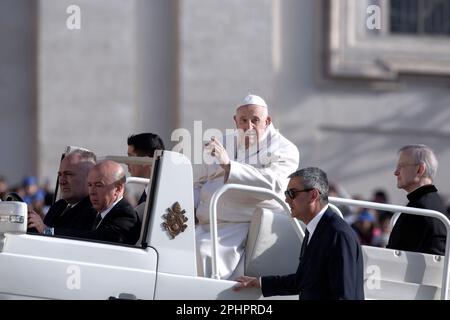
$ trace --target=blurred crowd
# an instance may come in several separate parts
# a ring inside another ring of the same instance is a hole
[[[14,193],[20,197],[31,208],[41,215],[45,215],[49,208],[53,202],[54,194],[53,188],[50,186],[48,181],[44,181],[43,183],[39,183],[37,178],[34,176],[28,176],[24,177],[22,181],[18,184],[10,185],[7,180],[4,176],[0,175],[0,199],[4,201],[7,194]]]
[[[338,207],[341,211],[346,221],[356,232],[362,245],[368,245],[380,247],[386,247],[391,230],[391,226],[390,222],[393,215],[392,212],[362,208],[339,205]],[[362,195],[358,194],[350,196],[342,187],[337,184],[330,184],[330,191],[329,195],[333,197],[350,198],[356,200],[370,201],[385,204],[389,204],[389,198],[387,192],[382,189],[375,189],[372,195],[369,199],[365,199]]]

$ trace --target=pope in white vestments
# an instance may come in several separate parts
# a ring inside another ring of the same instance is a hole
[[[223,142],[213,137],[204,149],[214,158],[214,164],[204,164],[199,177],[194,184],[194,191],[196,214],[198,221],[196,229],[198,273],[207,277],[211,276],[211,253],[212,245],[210,229],[209,208],[211,198],[215,191],[225,184],[230,183],[266,188],[278,194],[281,198],[289,180],[287,176],[299,167],[299,152],[296,146],[280,134],[274,127],[268,114],[268,107],[263,99],[254,95],[248,95],[237,108],[234,118],[237,129],[236,135],[225,136]],[[254,211],[258,207],[281,211],[282,207],[274,200],[265,200],[261,197],[246,192],[233,190],[225,193],[219,201],[217,214],[218,224],[218,259],[217,263],[219,275],[223,279],[232,279],[243,274],[244,256],[245,243],[251,218]]]

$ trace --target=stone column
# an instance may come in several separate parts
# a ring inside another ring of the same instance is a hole
[[[37,174],[36,157],[36,29],[36,5],[35,1],[19,0],[1,0],[0,5],[0,131],[0,175],[5,175],[11,186],[20,181],[24,175]]]
[[[67,27],[66,22],[70,15],[65,11],[75,1],[67,0],[39,0],[38,91],[38,114],[37,145],[39,152],[39,172],[41,176],[55,178],[60,159],[59,155],[66,145],[75,145],[91,149],[100,155],[111,154],[126,154],[126,137],[135,130],[136,104],[136,42],[135,1],[107,0],[77,0],[76,5],[80,7],[81,28],[72,30]]]

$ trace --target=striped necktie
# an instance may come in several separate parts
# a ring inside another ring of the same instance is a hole
[[[100,223],[102,219],[102,217],[100,213],[97,213],[97,215],[93,225],[93,230],[97,229],[97,228]]]
[[[67,204],[66,208],[63,210],[60,216],[62,216],[63,215],[73,207],[71,204]]]

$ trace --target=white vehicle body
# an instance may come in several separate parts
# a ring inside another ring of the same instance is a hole
[[[257,289],[233,291],[234,281],[197,276],[196,262],[192,167],[189,160],[181,154],[168,151],[156,152],[155,158],[107,157],[113,160],[131,163],[153,163],[147,202],[143,205],[141,238],[135,246],[113,244],[79,239],[26,234],[26,204],[17,202],[0,202],[0,299],[147,299],[262,299],[261,291]],[[443,297],[440,292],[445,268],[443,257],[417,253],[412,253],[364,246],[365,278],[365,294],[368,299],[436,299]],[[298,222],[290,218],[289,213],[282,215],[261,210],[256,212],[251,223],[246,251],[246,274],[255,276],[294,273],[298,263],[298,253],[303,237],[303,231]],[[178,202],[187,220],[185,230],[173,238],[162,224],[169,223],[167,216]],[[266,193],[268,197],[277,197],[266,190],[260,189],[253,192]],[[146,179],[131,178],[132,182],[147,183]],[[275,297],[275,299],[299,299],[297,296]],[[337,203],[343,199],[331,199]],[[216,215],[213,207],[210,215]]]

